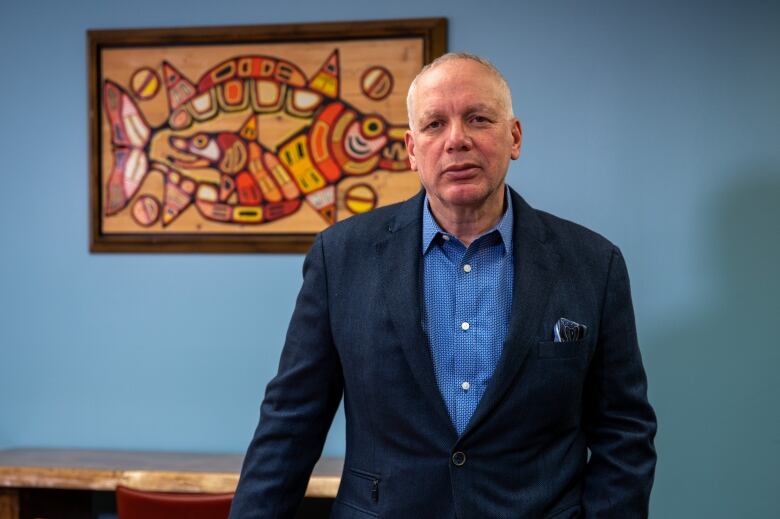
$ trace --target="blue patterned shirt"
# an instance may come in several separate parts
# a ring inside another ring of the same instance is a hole
[[[423,206],[422,251],[423,255],[423,325],[429,340],[437,382],[453,423],[459,435],[463,433],[490,381],[502,352],[503,342],[508,332],[513,288],[513,264],[512,243],[513,213],[510,194],[506,192],[507,208],[501,219],[495,227],[473,241],[468,248],[440,227],[431,214],[427,198]]]

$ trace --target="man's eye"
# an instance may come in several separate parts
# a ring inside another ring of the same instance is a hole
[[[433,130],[437,129],[441,127],[441,122],[437,121],[434,121],[429,123],[425,126],[426,131],[427,130]]]
[[[472,122],[480,124],[488,123],[491,121],[486,117],[478,115],[476,115],[472,117]]]

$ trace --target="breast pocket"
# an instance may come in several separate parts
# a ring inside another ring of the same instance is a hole
[[[580,420],[584,385],[588,370],[590,349],[594,345],[586,339],[574,342],[539,341],[535,346],[536,352],[531,354],[525,368],[522,385],[530,403],[524,406],[525,423],[533,430],[538,432],[540,436],[549,436],[552,431],[565,431],[578,426]]]
[[[588,340],[580,340],[578,341],[565,342],[543,341],[537,342],[537,356],[541,359],[571,358],[588,355]]]

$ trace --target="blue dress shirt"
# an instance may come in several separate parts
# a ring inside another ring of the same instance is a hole
[[[513,220],[511,197],[507,194],[505,198],[507,202],[506,211],[496,226],[473,241],[468,248],[440,227],[431,214],[427,199],[423,205],[422,249],[423,255],[423,326],[428,338],[437,382],[453,423],[459,435],[463,433],[490,381],[502,352],[504,340],[508,332],[511,309],[513,282],[512,232]]]

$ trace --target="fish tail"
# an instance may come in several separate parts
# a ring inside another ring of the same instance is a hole
[[[119,85],[107,79],[103,89],[103,99],[105,112],[109,120],[111,134],[113,165],[107,186],[105,211],[107,215],[115,214],[125,208],[139,188],[149,169],[149,162],[146,149],[151,137],[152,129],[131,96]]]

